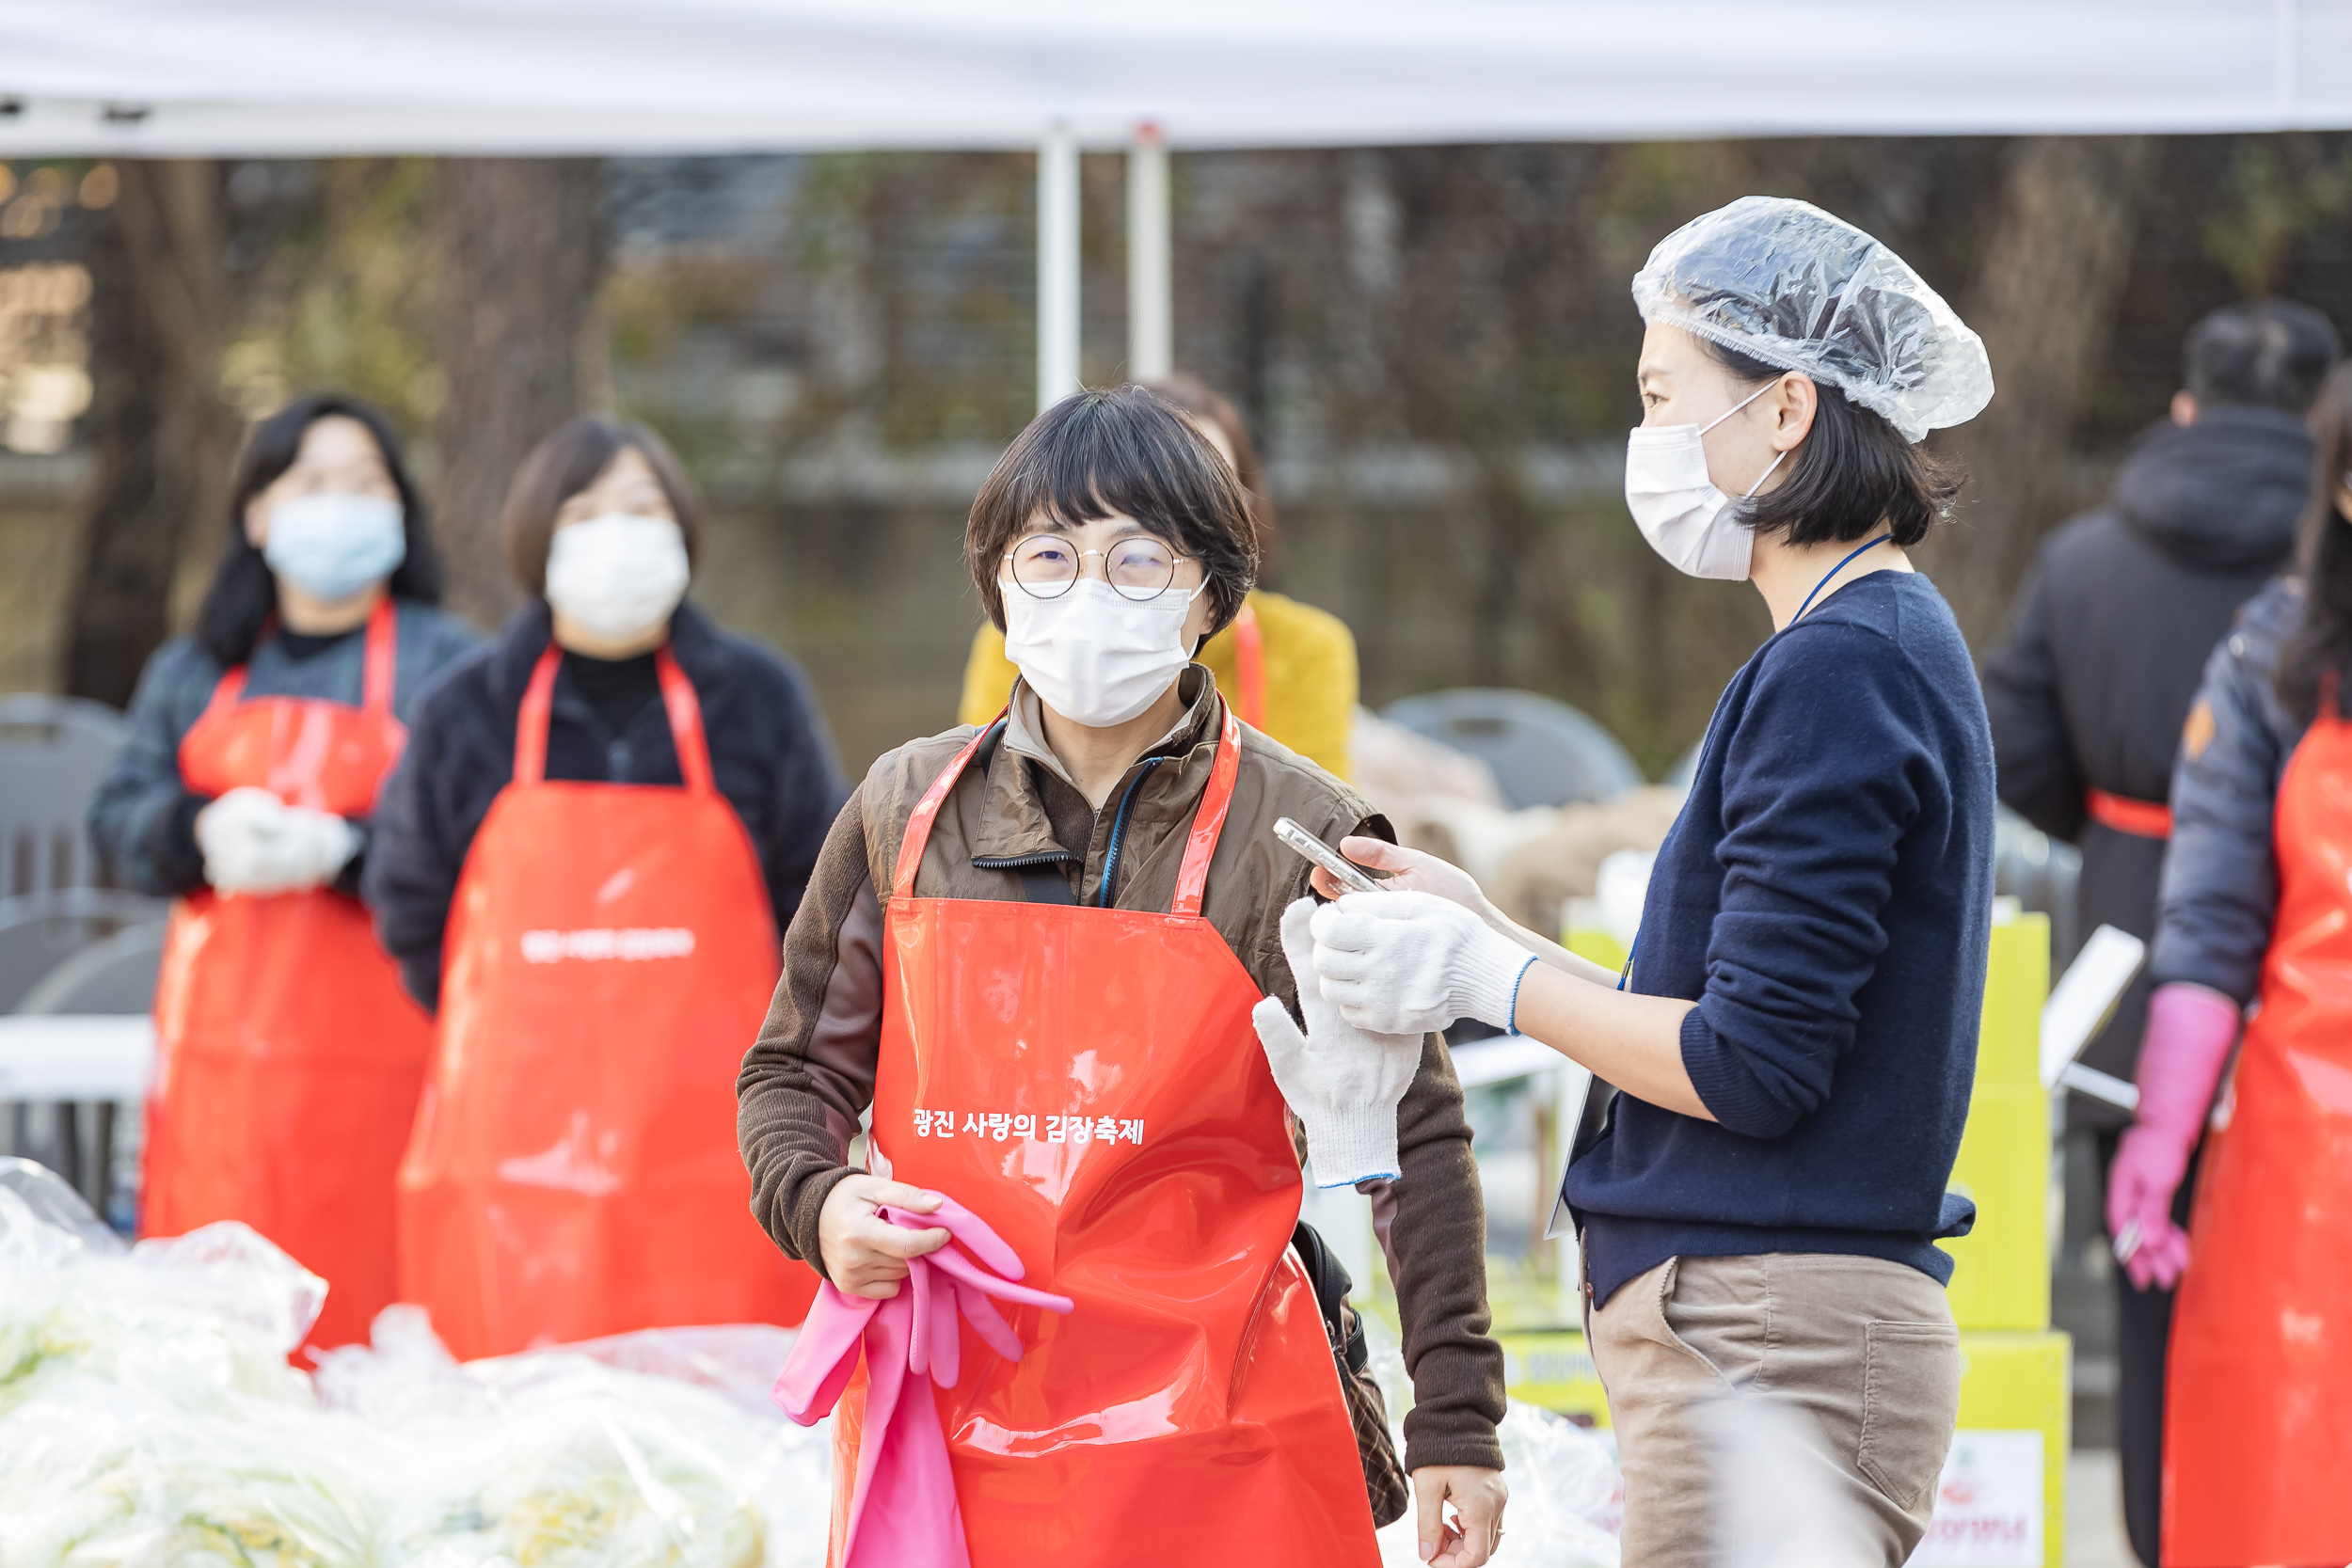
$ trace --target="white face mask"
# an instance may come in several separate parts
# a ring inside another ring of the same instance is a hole
[[[1057,714],[1084,726],[1102,728],[1127,722],[1151,708],[1191,658],[1183,631],[1191,603],[1201,589],[1186,593],[1170,589],[1147,601],[1129,600],[1098,578],[1084,577],[1057,597],[1040,598],[1007,581],[1000,589],[1007,619],[1007,654],[1040,698]]]
[[[691,572],[680,528],[669,519],[630,514],[610,513],[557,529],[552,535],[545,579],[547,599],[557,611],[597,637],[616,641],[638,635],[667,620],[685,594]]]
[[[329,602],[346,600],[389,576],[404,562],[405,546],[403,507],[396,501],[358,493],[308,495],[280,501],[270,509],[263,558],[272,571],[310,594]]]
[[[1758,398],[1773,384],[1768,383],[1707,426],[1686,424],[1632,429],[1629,436],[1625,483],[1626,502],[1645,540],[1668,562],[1688,575],[1704,578],[1744,581],[1750,574],[1754,532],[1730,509],[1730,499],[1710,480],[1702,436]],[[1787,453],[1781,452],[1743,495],[1752,497]]]

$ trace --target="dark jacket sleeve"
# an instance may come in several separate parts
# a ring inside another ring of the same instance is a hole
[[[183,784],[177,755],[183,736],[203,710],[220,672],[184,638],[161,647],[148,661],[127,714],[129,736],[89,803],[87,825],[100,858],[117,883],[152,895],[175,896],[203,886],[203,860],[193,836],[194,818],[209,799],[189,793]]]
[[[1399,1176],[1358,1186],[1372,1201],[1375,1227],[1398,1301],[1406,1365],[1414,1386],[1415,1402],[1404,1420],[1406,1468],[1452,1465],[1499,1469],[1504,1465],[1496,1431],[1507,1409],[1502,1349],[1488,1335],[1492,1315],[1486,1296],[1485,1207],[1461,1090],[1441,1036],[1427,1036],[1416,1073],[1398,1107]],[[1310,893],[1311,866],[1300,861],[1287,892],[1272,905],[1271,942],[1250,967],[1264,991],[1280,1001],[1303,1028],[1295,978],[1279,942],[1279,914],[1288,903]],[[1388,818],[1374,815],[1347,827],[1343,818],[1328,836],[1333,842],[1347,832],[1396,842]]]
[[[1882,636],[1833,622],[1788,635],[1769,654],[1729,742],[1723,776],[1722,895],[1708,941],[1707,989],[1682,1024],[1681,1054],[1696,1093],[1723,1127],[1755,1138],[1778,1138],[1826,1099],[1838,1060],[1852,1044],[1859,1017],[1854,996],[1871,977],[1887,942],[1883,918],[1902,838],[1921,808],[1917,781],[1931,770],[1908,667]],[[1838,692],[1833,703],[1818,700],[1827,684]],[[1834,684],[1819,675],[1824,665],[1837,670]]]
[[[1391,1272],[1404,1329],[1403,1354],[1414,1385],[1415,1403],[1404,1419],[1406,1469],[1453,1465],[1501,1470],[1504,1463],[1496,1431],[1506,1410],[1502,1349],[1488,1334],[1492,1317],[1485,1293],[1485,1211],[1461,1091],[1441,1037],[1426,1037],[1415,1078],[1398,1110],[1400,1176],[1374,1196],[1378,1234]]]
[[[2267,594],[2253,606],[2253,625],[2241,624],[2212,653],[2188,721],[2172,780],[2173,829],[2163,869],[2151,974],[2155,983],[2192,982],[2220,991],[2245,1006],[2256,995],[2278,898],[2271,821],[2279,781],[2300,731],[2279,705],[2271,684],[2285,614]]]
[[[848,1148],[872,1099],[879,1054],[882,1006],[881,907],[870,878],[860,798],[854,792],[832,824],[785,938],[784,967],[767,1019],[742,1064],[738,1083],[739,1151],[751,1179],[753,1213],[779,1248],[824,1274],[817,1222],[827,1196],[849,1174]]]
[[[2053,614],[2048,561],[2045,554],[2019,594],[2008,635],[1984,661],[1982,686],[1994,744],[1999,799],[2043,832],[2070,843],[2079,838],[2085,823],[2085,780],[2062,705],[2050,618]]]
[[[778,932],[787,931],[848,791],[829,728],[802,672],[788,660],[778,657],[775,724],[788,739],[775,775],[771,820],[775,826],[764,848],[762,868],[774,910]]]
[[[470,662],[459,665],[424,695],[403,754],[379,793],[361,874],[361,894],[373,913],[379,941],[399,964],[405,988],[427,1011],[437,1011],[445,928],[471,833],[454,821],[455,784],[469,766],[452,755],[463,716],[459,711],[466,694],[458,686],[477,667]]]

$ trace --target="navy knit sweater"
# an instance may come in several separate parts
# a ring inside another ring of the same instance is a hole
[[[1650,881],[1629,986],[1638,993],[1696,1000],[1680,1035],[1683,1062],[1712,1123],[1620,1095],[1607,1133],[1566,1173],[1565,1197],[1584,1231],[1589,1286],[1601,1304],[1624,1282],[1672,1257],[1798,1252],[1862,1255],[1900,1261],[1947,1282],[1952,1263],[1931,1241],[1966,1232],[1974,1206],[1946,1191],[1968,1108],[1989,942],[1995,803],[1991,735],[1971,656],[1944,600],[1924,576],[1881,571],[1853,581],[1763,644],[1727,686],[1711,721],[1688,803],[1661,848]]]

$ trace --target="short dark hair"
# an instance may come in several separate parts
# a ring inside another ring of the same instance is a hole
[[[1886,418],[1853,404],[1836,387],[1816,380],[1817,408],[1809,433],[1795,452],[1784,483],[1743,502],[1745,520],[1756,533],[1779,536],[1790,546],[1862,540],[1883,527],[1902,547],[1918,544],[1947,510],[1964,479],[1958,466],[1904,438]],[[1701,336],[1700,345],[1744,386],[1758,386],[1790,372]]]
[[[1234,467],[1248,499],[1262,564],[1273,552],[1277,531],[1275,507],[1257,450],[1240,416],[1230,401],[1191,375],[1177,373],[1144,385],[1196,420],[1215,426],[1232,450]]]
[[[1005,549],[1041,516],[1070,527],[1112,515],[1127,515],[1200,563],[1216,612],[1212,633],[1232,623],[1254,584],[1259,556],[1248,500],[1234,473],[1184,412],[1162,396],[1139,385],[1074,392],[1038,416],[1007,449],[982,484],[968,518],[966,562],[991,621],[1001,629],[1006,624],[997,578]]]
[[[198,613],[194,633],[196,641],[225,667],[245,664],[278,606],[276,579],[261,550],[251,544],[246,532],[246,513],[250,502],[293,467],[309,428],[321,418],[349,418],[369,430],[398,494],[404,514],[405,557],[388,579],[391,596],[430,604],[439,602],[443,579],[424,502],[405,463],[401,444],[388,420],[373,406],[342,393],[318,393],[300,398],[260,421],[249,434],[232,473],[228,515],[229,525],[221,557]]]
[[[2312,485],[2301,525],[2297,562],[2304,587],[2302,612],[2296,628],[2282,649],[2274,676],[2274,689],[2290,713],[2306,723],[2315,717],[2323,689],[2332,680],[2338,687],[2339,711],[2352,706],[2352,690],[2343,684],[2352,672],[2352,519],[2346,519],[2338,499],[2352,463],[2352,366],[2344,366],[2327,378],[2308,416],[2315,449]]]
[[[2343,353],[2336,327],[2323,313],[2310,307],[2279,298],[2219,307],[2203,317],[2191,330],[2184,346],[2184,384],[2201,405],[2241,404],[2274,408],[2300,416],[2310,408],[2320,387]]]
[[[698,562],[703,525],[700,497],[674,451],[654,431],[639,422],[583,415],[567,421],[540,441],[523,460],[510,484],[501,511],[501,526],[515,582],[531,594],[545,594],[545,574],[556,517],[566,500],[590,485],[624,449],[633,449],[645,458],[680,527],[691,567]]]

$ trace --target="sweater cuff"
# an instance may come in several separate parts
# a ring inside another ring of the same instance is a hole
[[[1792,1121],[1785,1107],[1765,1092],[1755,1074],[1740,1057],[1738,1049],[1716,1033],[1706,1017],[1704,1000],[1683,1017],[1679,1039],[1681,1059],[1697,1097],[1723,1128],[1753,1137],[1775,1137],[1786,1132]]]
[[[1407,1435],[1403,1464],[1407,1473],[1431,1466],[1462,1466],[1500,1471],[1505,1468],[1502,1448],[1493,1428],[1481,1423],[1481,1431],[1417,1430],[1412,1418],[1421,1412],[1418,1406],[1406,1416]]]
[[[797,1257],[822,1277],[830,1280],[822,1258],[819,1221],[824,1203],[840,1181],[856,1173],[849,1164],[825,1169],[802,1180],[786,1200],[787,1212],[784,1227]]]

